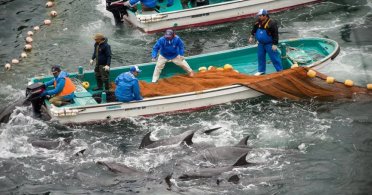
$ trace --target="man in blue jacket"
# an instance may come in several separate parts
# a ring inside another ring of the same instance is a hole
[[[55,78],[45,83],[46,88],[47,87],[53,85],[54,85],[54,89],[45,91],[40,95],[41,97],[48,96],[55,96],[50,99],[49,98],[49,102],[56,106],[62,106],[70,103],[71,101],[74,97],[74,92],[76,88],[75,86],[69,77],[67,72],[61,70],[60,66],[56,65],[52,67],[51,71],[54,77]]]
[[[192,70],[189,65],[184,58],[184,44],[180,37],[176,36],[173,30],[169,29],[167,31],[166,29],[164,36],[159,39],[153,47],[152,54],[152,61],[156,61],[156,58],[158,55],[158,58],[153,75],[152,82],[156,82],[159,78],[161,72],[164,67],[166,62],[172,62],[177,65],[184,69],[189,75],[191,78],[194,74]],[[160,52],[159,57],[158,54],[158,53],[160,49]]]
[[[266,73],[266,53],[268,54],[276,70],[279,71],[283,70],[280,56],[277,45],[279,40],[277,23],[269,17],[268,10],[262,9],[257,13],[258,19],[256,23],[255,23],[251,32],[251,35],[249,39],[249,43],[253,43],[253,35],[258,42],[258,72],[254,75],[258,76]]]
[[[141,95],[140,94],[139,82],[137,78],[135,77],[142,71],[137,67],[139,66],[131,66],[129,72],[126,72],[119,75],[115,80],[116,87],[115,91],[115,95],[117,100],[123,102],[129,102],[135,100],[141,100],[143,99]]]
[[[92,57],[89,64],[93,65],[94,60],[96,61],[94,70],[97,84],[97,87],[92,90],[103,90],[103,83],[105,86],[105,90],[109,91],[109,74],[111,59],[111,48],[109,44],[107,43],[108,39],[104,37],[104,35],[100,33],[97,33],[94,37],[95,42],[94,47],[94,51]]]

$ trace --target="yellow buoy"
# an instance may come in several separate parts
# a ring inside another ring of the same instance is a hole
[[[199,72],[204,72],[208,69],[205,67],[201,67],[197,70],[199,70]]]
[[[307,73],[307,76],[311,78],[314,78],[316,76],[316,72],[315,71],[310,69]]]
[[[45,20],[44,21],[45,26],[46,25],[50,25],[51,24],[51,20],[47,19]]]
[[[352,85],[353,87],[353,81],[351,80],[345,80],[344,84],[347,86],[351,87]]]
[[[33,30],[36,31],[40,30],[40,27],[38,26],[34,26]]]
[[[215,69],[218,71],[224,71],[224,68],[218,67],[220,68]]]
[[[50,16],[52,17],[56,17],[57,16],[57,12],[53,10],[53,11],[50,12]]]
[[[88,89],[90,85],[89,82],[85,81],[83,83],[82,81],[82,86],[86,89]]]
[[[233,70],[233,66],[229,64],[225,64],[223,68],[226,72],[227,71]]]
[[[328,84],[333,84],[335,80],[334,77],[328,77],[327,76],[326,81]]]
[[[33,36],[34,33],[32,31],[28,31],[27,34],[29,36]]]
[[[209,65],[208,70],[215,70],[217,69],[213,66],[210,66]]]
[[[372,84],[367,84],[367,89],[372,90]]]
[[[291,68],[295,68],[300,66],[296,63],[295,63],[293,64],[292,64]]]
[[[7,63],[4,65],[4,67],[6,70],[10,70],[11,68],[11,64]]]

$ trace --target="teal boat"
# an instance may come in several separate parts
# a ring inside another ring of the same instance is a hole
[[[62,123],[79,123],[94,122],[128,117],[149,115],[179,111],[198,109],[242,99],[253,98],[264,94],[241,85],[233,85],[220,87],[201,91],[147,98],[141,101],[125,103],[119,102],[99,103],[94,99],[92,90],[95,86],[95,79],[94,72],[90,71],[81,71],[78,73],[72,73],[71,77],[76,86],[75,97],[72,104],[60,107],[56,107],[51,105],[48,100],[44,102],[48,113],[52,119],[60,121]],[[318,38],[301,38],[281,41],[279,45],[284,69],[289,69],[295,64],[301,66],[317,68],[328,64],[337,56],[340,50],[338,43],[330,39]],[[197,72],[200,67],[206,67],[210,66],[221,67],[226,64],[230,64],[238,71],[243,74],[252,75],[257,72],[257,45],[239,48],[187,57],[186,59],[193,70]],[[154,63],[137,64],[142,71],[138,79],[150,83],[155,65]],[[166,78],[185,73],[182,69],[171,63],[167,63],[161,74],[161,78]],[[129,66],[115,67],[110,70],[110,80],[113,81],[119,74],[129,71]],[[52,77],[38,77],[32,78],[30,84],[34,84],[47,81],[53,78]],[[274,73],[275,69],[267,57],[267,74]],[[82,86],[84,81],[90,82],[90,86],[87,89]]]

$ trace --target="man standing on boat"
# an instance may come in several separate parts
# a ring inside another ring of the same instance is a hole
[[[51,85],[54,85],[54,89],[45,91],[39,96],[43,97],[48,95],[49,96],[55,96],[50,99],[49,100],[50,103],[56,106],[62,106],[70,103],[74,96],[74,92],[76,88],[75,86],[69,77],[67,72],[61,70],[60,66],[56,65],[52,67],[51,71],[54,77],[55,78],[45,83],[46,88],[47,87]]]
[[[166,62],[172,62],[177,65],[179,66],[187,72],[190,77],[193,77],[194,74],[192,70],[189,65],[184,58],[184,44],[180,37],[176,36],[173,30],[169,29],[167,31],[166,29],[164,36],[158,39],[157,43],[153,46],[152,55],[152,61],[156,61],[156,58],[158,55],[158,59],[155,68],[152,79],[152,82],[157,82],[161,73],[161,72],[164,67]],[[160,52],[159,57],[158,54],[158,53],[160,49]]]
[[[115,91],[115,95],[117,100],[123,102],[129,102],[135,100],[141,100],[143,99],[140,93],[139,80],[136,78],[141,71],[138,67],[139,66],[130,66],[130,70],[131,71],[120,74],[115,80],[116,87]]]
[[[253,39],[254,35],[258,43],[258,72],[254,75],[258,76],[266,73],[266,53],[268,54],[276,70],[279,71],[283,70],[280,55],[278,51],[278,43],[279,39],[277,23],[269,17],[268,10],[262,9],[257,13],[258,20],[253,26],[249,40],[249,43],[253,43]]]
[[[109,91],[109,74],[111,59],[111,50],[110,45],[106,42],[108,42],[107,38],[105,38],[103,34],[99,33],[97,33],[94,37],[95,42],[93,55],[89,63],[93,66],[94,60],[96,61],[94,70],[97,84],[97,87],[92,90],[103,90],[103,83],[105,86],[105,90]]]

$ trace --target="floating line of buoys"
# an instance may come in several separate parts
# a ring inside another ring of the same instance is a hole
[[[32,37],[37,32],[40,30],[40,26],[39,25],[35,25],[31,31],[30,29],[27,33],[27,37],[25,39],[26,44],[25,44],[23,49],[24,51],[19,55],[20,59],[15,58],[11,60],[11,63],[7,63],[3,66],[6,70],[10,70],[12,67],[12,65],[19,64],[20,62],[23,58],[27,58],[28,56],[26,52],[31,52],[32,48],[32,44],[34,40]],[[49,19],[45,19],[41,25],[49,26],[53,22]],[[46,3],[46,7],[49,8],[53,7],[54,5],[54,0],[50,0]],[[56,17],[58,14],[55,10],[51,10],[53,11],[50,11],[49,16],[52,18]]]
[[[312,78],[316,77],[316,72],[314,70],[310,69],[307,72],[307,76],[311,78]],[[334,77],[328,76],[327,76],[325,81],[327,82],[325,83],[332,84],[336,81]],[[348,79],[347,79],[344,81],[344,85],[350,87],[351,87],[355,84],[354,83],[352,80]],[[372,84],[367,84],[366,87],[367,89],[372,90]]]

